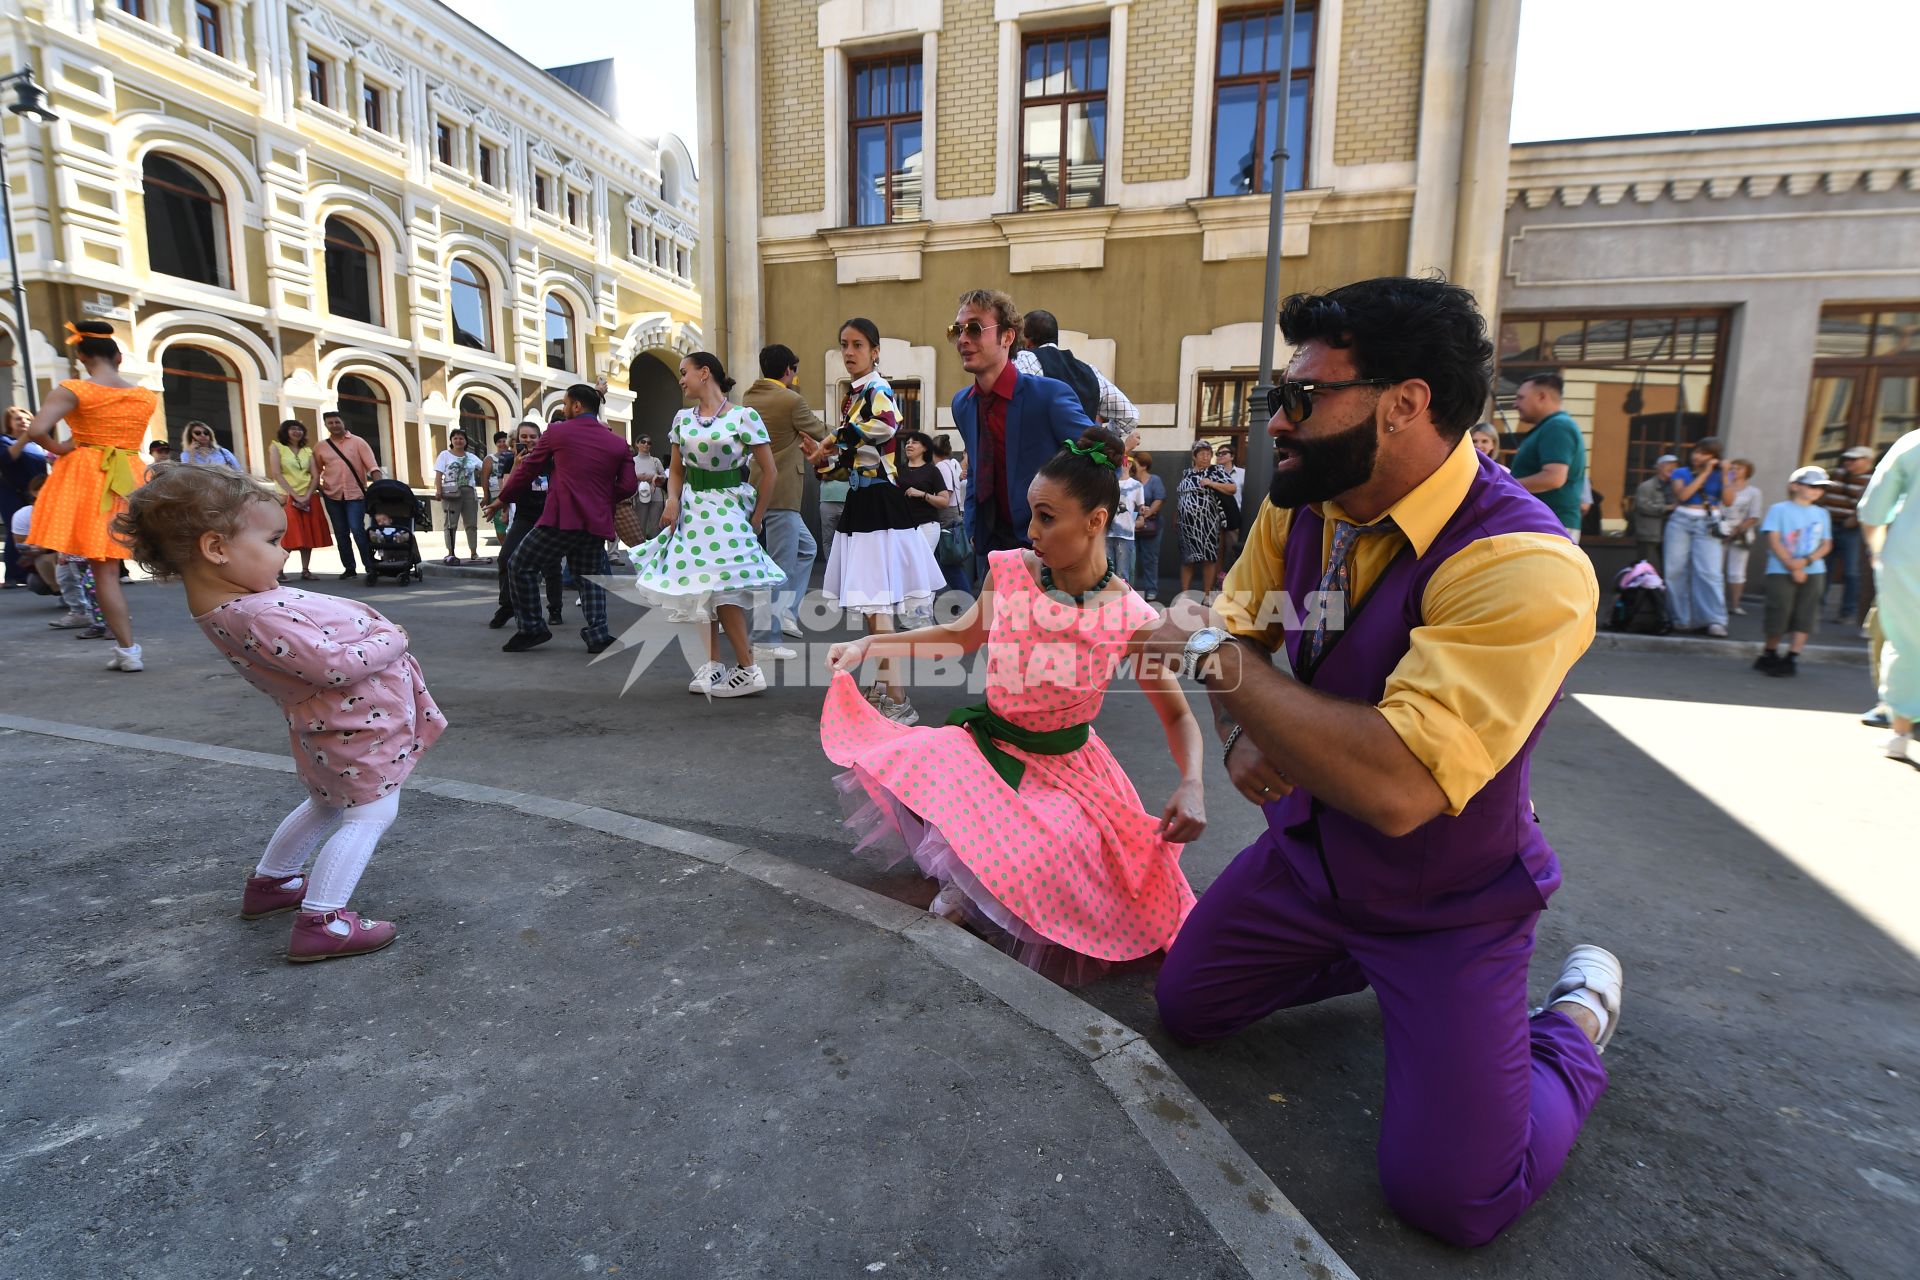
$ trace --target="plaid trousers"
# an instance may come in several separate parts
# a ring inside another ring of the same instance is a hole
[[[544,577],[564,560],[569,564],[581,600],[587,624],[582,636],[590,644],[609,637],[606,592],[589,575],[604,575],[610,572],[603,539],[588,531],[535,526],[513,551],[509,571],[512,601],[518,629],[526,634],[540,634],[549,631],[542,608],[541,594]]]

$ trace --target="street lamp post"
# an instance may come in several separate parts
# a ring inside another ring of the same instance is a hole
[[[25,379],[28,410],[33,413],[38,411],[37,388],[31,361],[31,342],[28,328],[24,285],[14,233],[10,187],[6,172],[4,140],[0,140],[0,220],[4,220],[4,227],[11,274],[11,288],[19,358]],[[0,76],[0,85],[12,84],[16,101],[8,106],[10,111],[25,118],[31,116],[46,122],[56,121],[59,117],[44,105],[45,91],[33,81],[31,68]]]
[[[1289,153],[1286,145],[1291,88],[1296,0],[1286,0],[1283,13],[1281,63],[1278,93],[1276,135],[1274,141],[1264,299],[1261,320],[1260,377],[1248,408],[1249,428],[1245,452],[1246,483],[1240,499],[1243,529],[1250,529],[1268,494],[1273,468],[1273,442],[1265,429],[1267,396],[1274,383],[1274,333],[1278,310],[1286,170]]]

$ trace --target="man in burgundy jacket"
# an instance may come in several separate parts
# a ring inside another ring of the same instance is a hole
[[[638,480],[627,445],[596,417],[602,397],[594,387],[577,383],[567,390],[564,403],[567,419],[550,426],[536,446],[513,467],[499,497],[509,503],[530,489],[534,476],[550,473],[550,487],[543,515],[515,550],[508,568],[518,631],[503,647],[504,652],[524,652],[553,638],[540,607],[543,576],[565,558],[579,591],[587,624],[581,633],[589,653],[599,653],[611,645],[605,591],[591,576],[609,572],[604,544],[615,537],[614,507],[637,492]]]

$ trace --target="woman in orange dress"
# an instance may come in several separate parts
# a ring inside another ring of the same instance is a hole
[[[120,376],[121,352],[106,321],[69,324],[69,343],[88,377],[63,381],[51,392],[26,433],[58,457],[34,508],[30,537],[31,544],[86,558],[92,563],[98,602],[116,646],[109,670],[142,671],[141,647],[135,643],[118,571],[129,549],[108,531],[111,519],[126,508],[126,497],[145,480],[145,468],[138,451],[159,400],[156,394]],[[68,440],[54,440],[54,427],[64,418],[72,435]]]

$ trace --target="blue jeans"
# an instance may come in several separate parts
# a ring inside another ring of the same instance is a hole
[[[767,512],[764,520],[762,540],[768,554],[786,575],[786,581],[775,588],[763,639],[768,646],[781,644],[781,623],[783,619],[797,621],[797,603],[807,589],[818,547],[798,510],[775,509]]]
[[[1666,524],[1663,549],[1669,604],[1675,629],[1683,631],[1715,625],[1724,627],[1727,621],[1724,580],[1724,542],[1711,534],[1705,513],[1684,508],[1674,511]]]
[[[1152,534],[1136,532],[1135,547],[1135,566],[1141,580],[1133,584],[1145,597],[1152,599],[1158,596],[1161,531],[1157,528]]]
[[[1114,573],[1123,581],[1134,586],[1135,558],[1135,540],[1109,534],[1106,540],[1107,555]]]
[[[344,570],[349,573],[356,572],[354,548],[358,548],[362,562],[370,571],[373,564],[372,548],[365,528],[364,499],[336,500],[322,496]]]
[[[1832,567],[1832,576],[1843,589],[1839,613],[1842,618],[1858,618],[1861,574],[1861,532],[1858,527],[1844,528],[1836,523],[1832,530],[1832,547],[1826,562]]]

